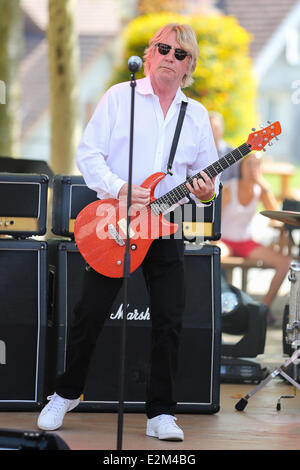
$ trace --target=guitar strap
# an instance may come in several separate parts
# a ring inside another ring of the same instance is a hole
[[[169,158],[167,168],[167,173],[171,175],[173,174],[171,171],[172,166],[179,139],[180,134],[185,114],[188,102],[182,101],[178,119],[172,144]]]

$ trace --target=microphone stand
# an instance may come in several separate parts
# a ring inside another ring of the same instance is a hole
[[[136,82],[135,73],[131,73],[131,79],[130,83],[131,91],[131,108],[130,131],[129,156],[128,186],[127,203],[127,221],[126,240],[124,260],[124,270],[123,272],[124,282],[123,314],[121,340],[120,361],[120,374],[119,381],[120,385],[119,400],[118,426],[117,441],[117,450],[122,450],[123,423],[124,401],[125,366],[126,344],[126,333],[127,311],[127,307],[128,303],[127,299],[128,293],[128,282],[130,275],[130,240],[129,231],[130,217],[129,213],[131,205],[132,191],[132,171],[133,149],[134,118],[134,112],[135,92]]]

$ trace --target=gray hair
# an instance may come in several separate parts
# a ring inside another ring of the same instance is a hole
[[[191,54],[191,57],[189,57],[189,66],[188,73],[184,75],[181,84],[182,88],[189,86],[193,83],[192,74],[195,70],[197,63],[199,55],[199,50],[197,41],[195,33],[192,27],[188,24],[170,23],[158,30],[154,36],[150,39],[149,43],[149,47],[145,49],[144,58],[144,69],[145,75],[149,75],[151,59],[154,53],[154,49],[156,44],[160,42],[168,33],[175,31],[177,38],[178,42],[182,48]]]

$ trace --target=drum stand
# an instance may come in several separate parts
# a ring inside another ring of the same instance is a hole
[[[297,375],[297,364],[299,363],[300,349],[299,350],[300,342],[300,291],[299,287],[300,279],[300,262],[292,261],[290,266],[289,281],[291,282],[291,286],[289,306],[289,322],[286,327],[286,340],[295,351],[280,367],[276,369],[258,385],[238,402],[235,406],[236,410],[243,411],[247,405],[249,399],[266,385],[274,378],[280,375],[294,386],[294,395],[283,395],[278,399],[276,408],[279,412],[281,408],[280,400],[283,398],[294,398],[296,395],[296,389],[300,390],[300,384],[296,381]],[[294,378],[291,378],[284,370],[292,363],[294,364]]]

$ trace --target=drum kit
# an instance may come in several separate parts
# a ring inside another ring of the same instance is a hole
[[[300,385],[297,381],[297,367],[300,361],[299,357],[300,355],[300,262],[293,260],[290,265],[290,270],[288,278],[291,283],[289,305],[289,313],[288,322],[286,326],[286,341],[294,351],[288,359],[279,367],[270,374],[250,392],[241,399],[235,406],[236,410],[243,411],[247,405],[249,399],[266,385],[274,378],[280,375],[294,386],[294,395],[283,395],[278,399],[276,408],[279,411],[281,407],[280,402],[280,398],[295,398],[296,389],[300,390]],[[300,212],[283,210],[281,211],[262,211],[261,214],[267,217],[293,226],[300,227]],[[294,377],[290,377],[286,372],[289,365],[293,365]]]

